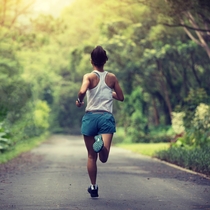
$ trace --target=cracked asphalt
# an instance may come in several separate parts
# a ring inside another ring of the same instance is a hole
[[[87,153],[85,147],[82,136],[58,135],[53,135],[47,141],[31,151],[23,154],[11,161],[0,166],[0,210],[66,210],[106,210],[108,209],[117,210],[196,210],[201,209],[210,210],[210,179],[205,177],[170,165],[155,159],[137,154],[131,152],[120,148],[112,147],[109,160],[106,164],[98,163],[98,177],[97,182],[99,186],[99,198],[91,198],[87,192],[87,188],[90,184],[86,168]]]

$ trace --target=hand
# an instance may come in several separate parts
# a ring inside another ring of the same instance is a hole
[[[80,103],[77,99],[76,102],[76,106],[78,107],[80,107],[85,103],[83,102]]]

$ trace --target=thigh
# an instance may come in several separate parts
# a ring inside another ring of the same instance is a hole
[[[84,140],[88,153],[88,155],[92,157],[97,158],[97,154],[94,152],[93,148],[93,144],[95,141],[94,136],[85,136],[84,134]]]

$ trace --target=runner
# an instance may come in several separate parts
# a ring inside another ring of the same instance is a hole
[[[124,96],[121,88],[115,75],[104,70],[104,66],[108,58],[105,50],[101,46],[97,46],[91,53],[91,63],[93,67],[93,71],[84,75],[82,84],[76,102],[77,107],[81,107],[84,103],[83,101],[86,94],[87,94],[87,105],[85,111],[86,111],[82,119],[81,132],[83,135],[88,154],[87,168],[91,184],[88,189],[88,191],[92,197],[98,197],[98,185],[96,184],[97,174],[97,161],[98,155],[101,162],[103,163],[107,162],[109,155],[112,139],[114,132],[116,132],[115,124],[115,120],[112,114],[113,106],[113,98],[120,101],[124,101]]]

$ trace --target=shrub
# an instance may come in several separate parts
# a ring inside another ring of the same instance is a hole
[[[194,116],[195,118],[195,113],[198,106],[202,103],[209,104],[209,97],[204,89],[200,88],[192,90],[191,89],[186,99],[185,100],[184,104],[181,108],[181,110],[185,113],[184,120],[184,125],[186,129],[190,129],[192,127]]]
[[[194,171],[208,175],[210,175],[210,155],[209,150],[210,152],[210,147],[202,148],[193,148],[187,147],[189,148],[183,147],[171,147],[167,150],[164,150],[156,152],[155,157],[180,166]]]
[[[203,103],[201,103],[196,109],[194,118],[192,122],[192,127],[189,132],[191,135],[194,141],[195,146],[199,146],[204,147],[210,143],[210,131],[209,133],[210,125],[210,107],[207,105]]]
[[[8,113],[7,120],[7,125],[10,129],[11,139],[14,145],[22,141],[27,141],[32,138],[36,136],[38,136],[42,134],[48,129],[49,125],[49,114],[50,110],[46,102],[38,100],[36,104],[31,102],[26,104],[27,105],[21,108],[19,115],[19,119],[12,123],[11,120],[8,120],[10,113]]]
[[[10,135],[9,131],[5,129],[2,122],[0,124],[0,152],[4,152],[8,149],[11,144]]]
[[[183,118],[185,117],[185,113],[183,112],[172,112],[172,128],[175,134],[179,134],[184,132],[185,131],[184,122]]]
[[[131,139],[130,140],[130,142],[139,143],[153,143],[166,142],[170,142],[174,133],[171,127],[165,126],[164,127],[160,126],[158,127],[154,127],[148,128],[148,130],[146,133],[132,127],[131,126],[128,130],[130,133],[127,138]]]
[[[181,132],[185,134],[181,137],[177,138],[177,140],[176,145],[180,145],[185,146],[183,145],[195,146],[204,147],[210,144],[210,131],[209,133],[210,125],[210,107],[204,103],[200,103],[195,110],[195,113],[193,118],[192,119],[190,128],[185,128],[183,124],[183,118],[185,114],[183,112],[181,113],[173,113],[172,124],[172,129],[173,127],[175,133],[179,133]]]
[[[47,103],[44,101],[39,100],[36,104],[34,112],[34,123],[36,130],[36,135],[40,135],[41,134],[46,130],[49,128],[49,119],[50,109]]]

